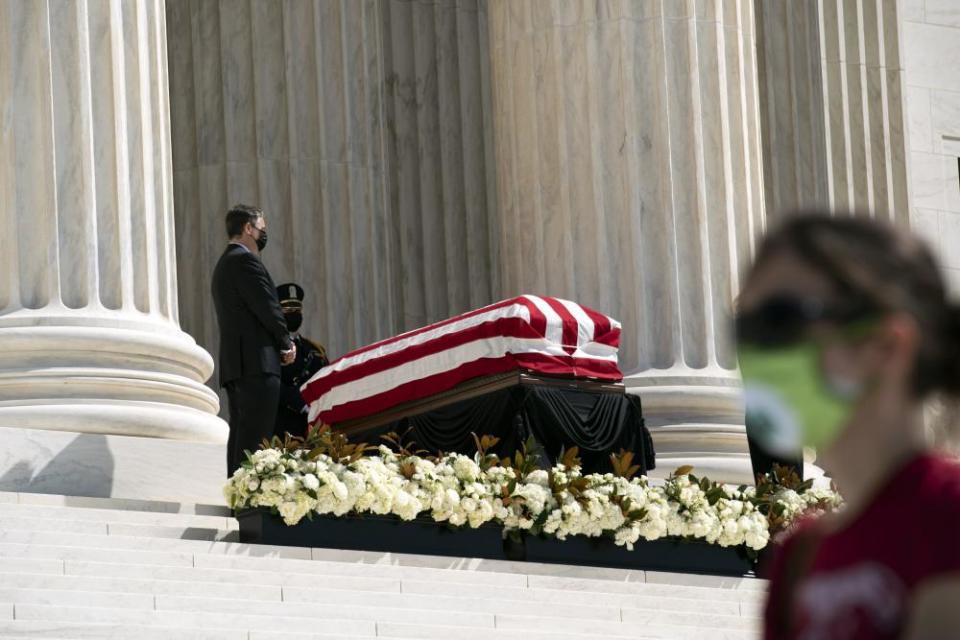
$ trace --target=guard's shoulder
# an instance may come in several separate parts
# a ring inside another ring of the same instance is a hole
[[[326,357],[326,350],[324,346],[304,336],[300,336],[302,340],[311,346],[323,356]]]

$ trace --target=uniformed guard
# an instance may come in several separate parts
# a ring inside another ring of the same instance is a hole
[[[299,436],[306,434],[307,422],[307,407],[300,393],[300,387],[319,370],[329,363],[324,347],[299,334],[303,319],[302,315],[304,294],[303,288],[294,283],[286,283],[277,287],[277,292],[291,338],[297,348],[295,361],[282,367],[280,400],[275,430],[275,434],[282,438],[286,432]]]

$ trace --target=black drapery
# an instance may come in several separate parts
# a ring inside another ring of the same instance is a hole
[[[770,452],[759,443],[753,436],[751,423],[748,417],[746,424],[746,432],[754,479],[758,477],[772,472],[775,464],[792,469],[799,477],[803,479],[803,453],[800,449],[792,455],[775,454]]]
[[[606,472],[611,470],[609,454],[623,450],[635,452],[635,464],[641,465],[641,473],[655,468],[652,441],[644,425],[638,397],[617,393],[599,393],[544,387],[526,387],[526,397],[521,414],[525,429],[542,447],[544,452],[553,463],[562,447],[578,446],[584,469],[590,472]]]
[[[431,451],[474,453],[475,445],[472,434],[497,436],[500,441],[493,451],[500,455],[511,455],[531,435],[536,442],[547,466],[556,462],[563,448],[578,447],[585,472],[606,472],[612,469],[608,455],[623,449],[635,453],[634,463],[640,465],[642,473],[654,468],[654,452],[649,433],[644,426],[639,396],[613,392],[593,392],[536,385],[517,385],[460,401],[385,425],[355,437],[374,443],[379,435],[392,431],[409,434],[418,447]]]

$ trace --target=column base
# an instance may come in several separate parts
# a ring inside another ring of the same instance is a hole
[[[734,372],[723,370],[700,371],[678,368],[673,370],[646,372],[626,377],[624,381],[628,392],[640,394],[646,423],[653,437],[657,460],[657,469],[650,474],[654,477],[666,477],[679,466],[692,465],[694,474],[729,484],[753,484],[754,480],[744,424],[743,396],[739,381]]]
[[[0,355],[0,427],[181,439],[219,444],[226,441],[229,427],[218,417],[219,401],[217,394],[204,383],[213,371],[212,358],[173,323],[105,314],[62,318],[45,309],[46,314],[18,312],[0,318],[0,341],[5,346]]]
[[[225,444],[127,436],[16,428],[0,428],[0,492],[40,493],[76,496],[223,504],[222,487],[226,480]]]
[[[719,425],[692,425],[687,424],[650,428],[654,444],[657,468],[649,475],[659,478],[665,478],[677,468],[686,465],[692,466],[694,475],[707,477],[718,482],[738,485],[755,483],[744,427],[735,425],[723,425],[724,429],[719,429]]]

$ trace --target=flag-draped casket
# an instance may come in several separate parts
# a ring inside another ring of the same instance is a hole
[[[474,378],[519,370],[541,375],[607,381],[621,381],[623,376],[616,363],[621,325],[612,318],[582,305],[557,298],[522,295],[349,352],[314,375],[300,390],[309,407],[309,421],[333,424],[363,418],[402,404],[436,395]]]

